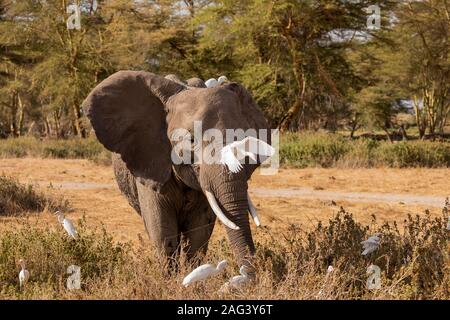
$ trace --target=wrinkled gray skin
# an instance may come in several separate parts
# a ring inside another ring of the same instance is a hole
[[[199,78],[191,78],[187,80],[184,82],[177,77],[177,76],[173,74],[168,74],[170,75],[166,75],[165,78],[166,79],[170,80],[182,85],[190,87],[205,88],[206,88],[206,86],[203,80]]]
[[[204,82],[197,78],[187,80],[188,86],[147,72],[129,71],[120,71],[101,82],[89,95],[83,103],[84,111],[90,119],[99,141],[113,153],[113,164],[117,182],[121,191],[127,198],[130,204],[142,217],[151,240],[168,256],[172,257],[179,252],[181,238],[187,242],[185,249],[189,257],[206,252],[209,239],[214,227],[215,217],[203,192],[208,191],[214,195],[226,216],[238,226],[240,230],[233,230],[224,226],[239,265],[246,265],[249,272],[253,275],[252,260],[255,250],[249,223],[247,194],[248,180],[258,164],[244,164],[243,170],[234,174],[221,164],[189,164],[173,165],[171,159],[172,143],[169,138],[174,129],[183,128],[193,132],[194,121],[202,121],[203,131],[214,127],[224,133],[226,129],[269,129],[265,118],[246,89],[237,83],[226,83],[214,88],[203,88]],[[202,142],[204,148],[209,142]]]

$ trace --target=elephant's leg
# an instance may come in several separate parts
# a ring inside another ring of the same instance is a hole
[[[164,192],[160,193],[153,190],[137,181],[136,183],[140,207],[145,226],[150,238],[157,248],[161,250],[167,257],[172,258],[176,255],[179,248],[180,236],[180,232],[178,222],[178,214],[181,210],[183,196],[181,191],[175,182],[171,179],[164,188]]]
[[[187,254],[188,259],[191,260],[199,254],[199,256],[206,254],[208,247],[208,242],[213,231],[216,217],[212,211],[203,193],[192,190],[187,194],[185,196],[185,204],[182,215],[181,224],[181,232],[183,233],[183,237],[186,242],[185,250]]]

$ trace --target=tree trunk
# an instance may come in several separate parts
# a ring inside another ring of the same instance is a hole
[[[415,97],[413,98],[414,104],[414,108],[415,112],[416,122],[418,129],[419,133],[419,137],[420,139],[424,139],[426,129],[427,125],[423,112],[419,107],[419,103],[417,97]]]
[[[77,104],[76,103],[72,104],[73,121],[72,121],[74,133],[77,137],[84,138],[86,138],[86,131],[83,127],[81,123],[81,114]]]
[[[295,101],[289,109],[286,114],[279,123],[278,128],[283,131],[284,130],[288,130],[291,122],[300,112],[304,112],[304,101],[306,89],[306,79],[302,65],[302,61],[301,52],[298,47],[299,43],[293,38],[292,34],[293,30],[293,26],[292,17],[288,18],[288,24],[283,29],[283,35],[289,47],[289,51],[292,58],[292,69],[298,88],[298,93]]]
[[[289,130],[289,126],[294,117],[299,114],[299,112],[303,109],[305,93],[306,89],[306,81],[302,74],[301,78],[302,77],[300,89],[300,93],[297,97],[293,105],[291,106],[286,114],[281,120],[278,126],[279,129],[284,131]]]
[[[407,141],[408,139],[407,133],[405,129],[403,124],[401,125],[400,126],[399,131],[400,131],[402,138],[403,141]]]
[[[18,107],[17,96],[17,92],[13,91],[12,95],[11,96],[11,105],[10,124],[10,133],[15,137],[17,137],[18,136],[17,131],[18,131],[17,124],[17,115]]]
[[[29,135],[31,134],[33,129],[35,125],[35,121],[32,121],[28,128],[27,133]]]
[[[44,129],[45,127],[44,133],[46,137],[52,136],[51,135],[51,129],[48,118],[46,115],[44,118],[44,125],[45,123]]]
[[[387,138],[390,143],[394,143],[393,142],[392,138],[387,128],[383,128],[383,130],[386,134]]]
[[[24,112],[25,106],[20,96],[20,94],[17,95],[18,107],[18,118],[17,135],[20,136],[21,136],[23,131],[24,117]]]
[[[60,119],[59,115],[57,111],[55,111],[54,110],[53,115],[55,126],[56,137],[59,138],[61,138],[62,137],[60,127]]]

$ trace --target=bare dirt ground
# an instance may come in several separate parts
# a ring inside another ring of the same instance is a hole
[[[281,169],[276,176],[261,176],[257,171],[250,182],[250,193],[255,204],[259,210],[265,230],[277,230],[286,228],[291,223],[301,224],[306,230],[320,221],[326,221],[338,212],[341,206],[355,215],[356,219],[362,222],[370,222],[372,213],[376,215],[378,223],[395,220],[401,223],[408,213],[421,215],[427,209],[434,215],[440,215],[446,197],[450,196],[450,169],[343,169],[339,168],[327,169],[314,168],[310,169]],[[74,211],[68,214],[74,221],[84,215],[89,223],[96,226],[104,225],[118,241],[138,241],[140,234],[146,239],[144,226],[140,218],[128,204],[117,188],[111,167],[98,165],[88,160],[27,159],[0,159],[0,173],[15,177],[21,182],[37,184],[40,188],[64,197],[71,201]],[[34,223],[43,225],[56,224],[56,219],[51,213],[28,215],[28,219]],[[16,217],[0,217],[0,229],[14,226],[18,222]],[[216,226],[213,237],[222,237],[224,233],[222,226]],[[257,236],[258,230],[254,230]]]

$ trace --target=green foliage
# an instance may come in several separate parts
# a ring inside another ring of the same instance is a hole
[[[81,220],[76,227],[80,237],[76,242],[71,238],[60,228],[56,230],[48,228],[42,229],[37,228],[28,223],[22,223],[21,228],[17,230],[3,232],[0,241],[0,296],[6,296],[23,299],[32,298],[57,298],[58,294],[66,290],[67,269],[71,264],[81,267],[82,284],[100,278],[108,279],[114,270],[120,267],[129,259],[130,250],[129,245],[113,242],[112,237],[103,230],[88,230],[85,221]],[[21,292],[18,285],[17,276],[17,261],[24,258],[27,263],[27,268],[30,272],[30,279],[27,285],[27,290]]]
[[[375,153],[375,157],[379,163],[383,163],[388,166],[397,167],[436,167],[443,166],[450,167],[450,144],[448,143],[433,142],[427,141],[413,141],[409,142],[400,142],[393,144],[387,143],[381,144]]]
[[[89,159],[106,165],[111,163],[110,156],[110,152],[108,151],[93,137],[86,139],[80,139],[76,138],[68,139],[47,139],[41,140],[31,137],[20,137],[0,140],[0,157],[32,157],[55,158]]]
[[[349,139],[339,134],[323,133],[305,133],[285,133],[281,135],[280,146],[280,161],[283,166],[303,168],[308,167],[331,167],[335,166],[358,167],[372,167],[376,166],[399,167],[450,167],[450,142],[418,141],[406,141],[391,143],[384,141],[379,141],[369,138]],[[0,156],[5,158],[18,157],[64,158],[79,159],[89,159],[99,164],[111,165],[111,155],[95,138],[83,139],[48,139],[40,140],[30,137],[19,138],[0,140]]]
[[[316,166],[329,167],[334,166],[349,150],[349,144],[345,138],[339,135],[325,134],[311,134],[307,133],[301,134],[296,134],[293,133],[282,136],[280,143],[280,155],[281,163],[289,166],[302,167]]]
[[[378,142],[369,138],[362,138],[355,140],[349,139],[337,134],[290,133],[282,136],[280,143],[280,157],[282,165],[297,167],[301,168],[318,166],[323,167],[341,166],[356,167],[371,167],[376,166],[399,167],[450,167],[450,143],[446,142],[420,141],[405,141],[393,143],[384,141]]]

